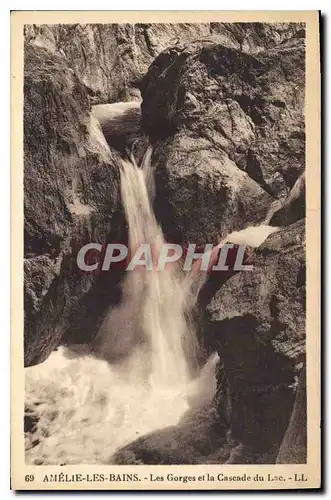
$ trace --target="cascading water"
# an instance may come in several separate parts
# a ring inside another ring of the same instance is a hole
[[[42,364],[26,369],[26,401],[27,413],[26,462],[33,464],[54,464],[111,463],[114,452],[140,437],[153,431],[177,424],[191,405],[210,403],[216,389],[215,373],[216,355],[210,358],[197,378],[193,378],[196,344],[194,330],[188,318],[207,273],[193,272],[184,277],[173,263],[163,271],[147,270],[143,267],[128,271],[123,286],[123,298],[121,304],[108,312],[93,346],[79,350],[60,347]],[[154,195],[153,172],[151,168],[151,151],[149,147],[140,169],[133,161],[123,160],[121,175],[121,195],[127,221],[129,238],[129,250],[133,255],[140,244],[150,243],[156,261],[165,239],[152,211],[151,202]],[[265,226],[260,228],[252,228],[230,235],[225,241],[247,243],[248,236],[259,245],[269,234],[278,229]]]
[[[109,311],[93,346],[84,355],[84,349],[77,355],[71,350],[61,347],[51,355],[45,363],[26,369],[26,406],[38,419],[36,432],[28,436],[26,459],[28,463],[60,464],[89,463],[108,463],[115,451],[142,435],[177,423],[189,407],[188,399],[193,396],[199,398],[200,385],[189,376],[195,355],[195,336],[189,318],[186,287],[177,267],[173,265],[163,271],[147,271],[142,267],[128,272],[123,285],[123,299],[119,306]],[[129,237],[129,251],[133,253],[141,243],[150,243],[156,258],[165,239],[152,211],[150,198],[153,194],[153,174],[150,163],[151,152],[148,148],[141,169],[132,161],[123,161],[121,176],[121,195],[127,221]],[[209,386],[213,388],[215,357],[209,370],[211,381]]]
[[[189,360],[194,363],[195,347],[195,338],[193,329],[188,318],[188,304],[182,277],[177,266],[173,265],[162,271],[157,271],[152,261],[153,271],[138,267],[132,271],[128,271],[123,287],[123,301],[119,307],[110,312],[101,328],[96,342],[98,351],[107,359],[112,359],[116,356],[127,354],[132,347],[133,351],[128,367],[128,373],[134,381],[141,373],[141,362],[145,363],[145,381],[155,386],[185,386],[189,379]],[[121,195],[128,226],[129,240],[129,253],[133,255],[141,244],[148,243],[152,249],[153,257],[157,260],[162,246],[165,242],[162,231],[156,220],[150,203],[149,192],[153,192],[153,173],[151,169],[151,148],[147,149],[141,169],[133,161],[123,161],[121,176]]]

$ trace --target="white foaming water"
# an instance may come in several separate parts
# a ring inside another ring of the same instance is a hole
[[[121,176],[121,193],[129,232],[129,252],[132,256],[141,244],[149,243],[153,254],[153,270],[147,271],[144,266],[128,271],[123,287],[123,300],[119,307],[110,312],[103,325],[96,340],[97,350],[108,360],[132,350],[132,356],[126,366],[127,374],[134,380],[138,377],[155,386],[187,385],[189,378],[188,358],[194,358],[195,338],[192,326],[189,322],[185,290],[182,284],[183,279],[180,275],[178,267],[174,265],[162,271],[156,271],[155,266],[164,241],[163,233],[155,218],[151,205],[148,190],[153,191],[150,159],[152,150],[149,148],[144,158],[142,168],[138,168],[134,161],[123,161]]]
[[[163,271],[146,271],[143,267],[128,272],[123,285],[123,299],[119,306],[109,311],[90,353],[77,356],[63,347],[55,351],[43,364],[26,369],[26,404],[39,418],[36,432],[28,436],[26,458],[28,463],[62,464],[89,463],[107,463],[115,451],[142,435],[177,423],[189,407],[188,399],[199,400],[201,387],[190,375],[190,365],[194,364],[195,346],[195,335],[189,320],[185,288],[178,268],[174,265]],[[149,193],[153,193],[153,177],[150,166],[151,150],[148,149],[140,170],[134,162],[124,161],[121,173],[121,194],[128,226],[129,240],[129,249],[133,254],[141,243],[150,243],[157,260],[164,238],[151,207]]]
[[[253,248],[257,248],[266,240],[268,236],[279,230],[278,227],[271,226],[264,224],[259,225],[261,226],[250,226],[240,231],[236,231],[232,233],[226,237],[226,241],[230,243],[249,246]]]
[[[36,432],[26,438],[26,462],[33,464],[81,464],[108,463],[115,451],[145,434],[164,427],[177,424],[181,417],[189,407],[187,399],[190,390],[195,392],[191,385],[155,389],[141,383],[137,380],[128,379],[125,372],[103,360],[97,359],[88,355],[70,358],[66,349],[62,347],[56,351],[42,364],[26,369],[26,404],[39,419]]]
[[[42,364],[26,369],[26,406],[38,419],[35,432],[26,434],[26,462],[32,464],[96,464],[109,463],[113,454],[119,449],[143,435],[159,429],[177,424],[189,408],[209,403],[216,391],[215,368],[218,357],[214,355],[209,359],[196,379],[189,375],[195,360],[195,335],[188,317],[195,300],[192,296],[192,284],[196,278],[184,279],[174,264],[162,272],[147,271],[143,268],[128,272],[123,285],[123,300],[119,306],[109,311],[93,346],[76,354],[68,348],[60,347]],[[164,241],[162,232],[155,219],[150,200],[154,195],[153,174],[150,163],[151,153],[148,149],[141,169],[133,161],[124,161],[121,176],[121,193],[128,226],[130,250],[133,254],[141,243],[150,243],[154,251],[153,260],[157,261],[158,253]],[[249,229],[230,235],[238,242],[253,246],[254,240],[260,244],[274,229],[247,228]],[[244,239],[240,241],[240,232]]]

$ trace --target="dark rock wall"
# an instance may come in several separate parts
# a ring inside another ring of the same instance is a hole
[[[284,202],[279,205],[281,206],[270,214],[270,225],[275,226],[286,226],[295,222],[300,219],[305,218],[306,209],[305,186],[305,173],[303,173],[296,181],[293,187]]]

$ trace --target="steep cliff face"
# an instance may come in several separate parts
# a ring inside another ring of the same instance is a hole
[[[48,52],[43,48],[26,45],[25,50],[24,111],[24,185],[25,309],[25,365],[35,364],[45,359],[56,346],[68,329],[80,331],[81,340],[92,335],[96,327],[97,310],[102,298],[93,307],[93,283],[105,279],[89,273],[80,273],[75,260],[78,251],[82,245],[91,241],[104,242],[110,234],[116,232],[118,214],[119,158],[116,152],[109,149],[98,124],[90,115],[86,90],[64,59]],[[89,308],[82,300],[92,300]]]

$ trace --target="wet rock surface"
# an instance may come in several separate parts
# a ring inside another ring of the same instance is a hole
[[[211,463],[222,463],[227,459],[233,446],[232,442],[227,444],[224,426],[220,425],[217,413],[211,405],[203,409],[193,409],[187,412],[181,420],[178,425],[154,432],[140,438],[119,450],[113,457],[110,457],[110,463],[118,465],[129,464],[146,464],[150,465],[157,464],[188,464]]]
[[[241,229],[248,224],[261,223],[266,217],[272,198],[247,173],[240,170],[224,151],[215,149],[207,140],[188,136],[184,133],[180,132],[157,147],[153,156],[156,166],[156,188],[155,209],[168,240],[185,244],[192,242],[198,244],[217,243],[229,233],[235,230]]]

